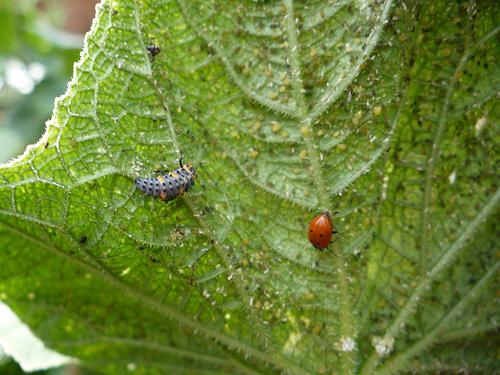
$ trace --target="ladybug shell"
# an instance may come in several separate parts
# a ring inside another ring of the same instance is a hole
[[[312,245],[317,248],[322,249],[326,248],[329,244],[331,240],[333,230],[334,230],[332,221],[331,216],[329,212],[324,212],[316,217],[310,222],[309,227],[308,234],[308,238]]]

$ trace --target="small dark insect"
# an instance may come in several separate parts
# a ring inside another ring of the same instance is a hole
[[[44,146],[44,147],[46,150],[49,146],[50,145],[49,142],[46,142]]]
[[[308,238],[315,248],[322,249],[327,248],[332,238],[332,234],[337,233],[334,229],[333,224],[330,213],[326,211],[313,219],[309,225]]]
[[[83,244],[87,241],[87,237],[86,236],[82,236],[79,240],[80,245],[81,244]]]
[[[152,58],[153,58],[161,52],[161,51],[160,47],[154,44],[151,44],[146,47],[146,48],[150,54]]]
[[[195,183],[197,176],[196,172],[192,165],[189,163],[183,165],[182,158],[179,160],[180,167],[173,172],[165,171],[157,171],[161,173],[157,178],[139,178],[135,179],[135,183],[138,189],[150,196],[157,197],[164,201],[169,201],[174,199],[188,191]]]

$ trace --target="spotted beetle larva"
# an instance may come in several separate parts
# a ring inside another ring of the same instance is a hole
[[[173,200],[186,192],[195,184],[195,180],[197,177],[194,167],[190,163],[182,164],[182,157],[179,162],[180,167],[171,172],[167,171],[158,171],[162,174],[155,178],[139,178],[135,179],[135,183],[138,189],[150,196],[157,197],[164,201],[168,201]]]

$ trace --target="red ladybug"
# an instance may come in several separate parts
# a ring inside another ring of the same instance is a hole
[[[333,233],[337,233],[334,228],[330,213],[326,211],[313,219],[309,224],[308,237],[313,246],[319,249],[323,249],[327,247],[331,240]]]

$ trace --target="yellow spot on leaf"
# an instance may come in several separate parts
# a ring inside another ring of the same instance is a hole
[[[460,80],[463,76],[464,74],[462,70],[459,70],[455,72],[454,77],[456,80]]]
[[[341,150],[344,151],[342,150],[346,150],[347,146],[346,144],[338,144],[336,147]]]
[[[273,127],[271,128],[274,133],[279,132],[277,131],[281,130],[281,124],[277,123],[275,123],[271,126]]]
[[[290,334],[283,348],[283,353],[287,355],[290,355],[295,351],[297,343],[299,342],[303,335],[299,332],[295,332]]]
[[[450,56],[450,55],[452,52],[451,48],[446,48],[441,51],[442,56],[446,57]]]
[[[252,150],[249,152],[249,156],[253,158],[256,158],[259,154],[260,153],[256,150]]]
[[[313,293],[309,292],[307,292],[304,294],[304,298],[307,300],[311,300],[315,298],[313,297],[315,297]]]
[[[359,122],[363,114],[362,111],[359,111],[354,115],[353,120],[353,124],[355,125],[359,124]]]
[[[128,274],[130,272],[131,268],[129,267],[125,269],[121,272],[120,276],[124,276]]]
[[[301,133],[304,137],[309,135],[310,133],[310,128],[311,127],[306,126],[302,127],[300,131],[301,131]]]

